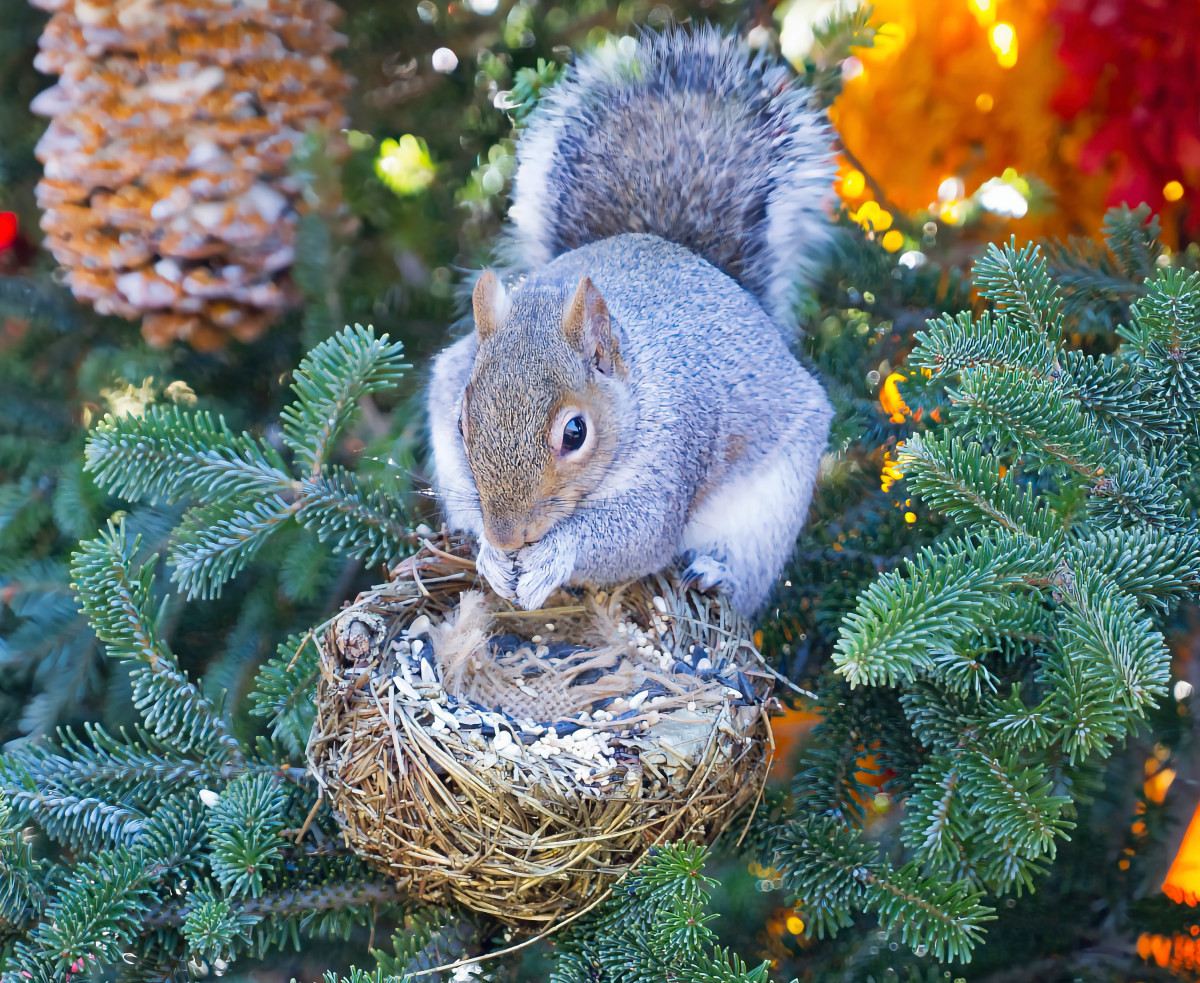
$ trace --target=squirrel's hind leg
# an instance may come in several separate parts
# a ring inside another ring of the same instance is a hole
[[[716,586],[728,594],[736,607],[744,614],[751,615],[765,603],[774,584],[791,555],[809,507],[822,448],[814,441],[784,442],[778,445],[747,471],[738,469],[703,498],[688,520],[679,553],[689,565],[684,576],[705,589]]]

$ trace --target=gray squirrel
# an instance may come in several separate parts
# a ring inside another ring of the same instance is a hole
[[[504,250],[512,264],[508,286],[490,269],[477,278],[472,296],[475,330],[435,358],[428,400],[436,490],[451,527],[479,539],[478,569],[496,592],[534,610],[563,584],[613,584],[655,572],[682,558],[687,582],[724,591],[746,615],[762,606],[790,555],[808,509],[833,414],[822,387],[791,353],[797,284],[816,275],[830,249],[834,166],[829,125],[788,69],[710,27],[640,34],[580,59],[535,110],[519,140],[515,186]]]

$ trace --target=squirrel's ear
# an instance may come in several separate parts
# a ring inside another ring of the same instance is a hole
[[[494,334],[505,313],[506,299],[503,285],[499,283],[494,272],[486,269],[477,280],[472,295],[475,326],[480,341],[485,341]]]
[[[564,315],[563,330],[565,338],[586,358],[594,358],[597,369],[604,374],[611,374],[615,365],[620,366],[619,346],[613,335],[605,301],[598,290],[589,278],[585,277],[580,283],[573,298]]]

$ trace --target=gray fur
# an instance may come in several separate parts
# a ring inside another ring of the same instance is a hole
[[[583,57],[548,94],[521,135],[509,234],[503,253],[518,268],[531,269],[587,243],[625,233],[648,233],[683,245],[743,284],[780,326],[793,327],[797,285],[818,275],[830,250],[834,167],[831,132],[823,114],[811,104],[810,91],[798,85],[787,66],[748,52],[742,42],[709,26],[688,33],[681,29],[641,34],[633,45],[616,44]]]
[[[754,299],[734,281],[685,248],[649,235],[620,235],[573,249],[530,275],[517,290],[556,287],[568,298],[583,275],[590,276],[604,297],[622,343],[636,400],[631,419],[624,421],[618,462],[596,491],[582,499],[572,515],[556,524],[543,539],[512,554],[498,554],[481,538],[484,574],[497,590],[533,607],[562,582],[609,584],[659,570],[679,554],[693,555],[692,573],[706,586],[722,585],[738,607],[749,613],[761,606],[788,557],[805,518],[832,414],[819,383],[792,357],[784,338]],[[454,420],[473,367],[473,337],[459,341],[436,360],[429,402],[435,433],[434,446],[439,488],[453,525],[478,534],[482,521]]]
[[[617,450],[606,472],[537,541],[505,554],[484,537],[482,502],[457,426],[467,382],[487,388],[484,417],[469,424],[514,433],[512,447],[492,448],[487,491],[493,502],[529,482],[508,466],[547,423],[540,407],[548,363],[527,344],[501,345],[494,334],[488,364],[481,369],[477,335],[462,339],[435,359],[428,402],[437,488],[451,526],[480,539],[479,570],[497,591],[532,609],[563,583],[613,584],[662,569],[680,555],[690,564],[688,574],[705,587],[719,586],[748,614],[761,607],[788,559],[807,512],[833,413],[821,387],[790,353],[795,283],[816,273],[829,250],[833,168],[828,127],[783,67],[749,57],[737,41],[705,28],[639,36],[632,54],[599,53],[583,58],[549,96],[521,138],[508,253],[522,275],[503,304],[506,332],[519,331],[523,340],[544,338],[586,275],[603,297],[628,375],[629,400],[616,415]]]

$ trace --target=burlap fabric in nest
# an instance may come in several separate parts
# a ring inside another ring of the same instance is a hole
[[[559,592],[538,612],[520,611],[490,592],[476,573],[466,543],[442,538],[400,565],[393,582],[363,594],[331,622],[319,639],[321,662],[316,721],[308,745],[310,767],[330,801],[350,847],[428,903],[456,902],[528,931],[547,929],[601,900],[615,880],[657,843],[681,839],[710,842],[762,791],[769,754],[772,677],[753,646],[747,625],[720,599],[681,589],[668,577],[647,578],[614,591]]]

